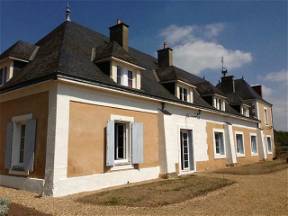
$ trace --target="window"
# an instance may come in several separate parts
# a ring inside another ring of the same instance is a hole
[[[214,97],[214,107],[219,110],[224,111],[225,111],[225,100],[217,97]]]
[[[121,84],[122,80],[121,82],[122,78],[122,74],[121,67],[119,66],[117,66],[117,84]]]
[[[237,154],[240,155],[245,155],[244,150],[243,135],[244,134],[236,134],[236,146]]]
[[[220,156],[225,156],[225,154],[224,139],[223,132],[214,132],[214,137],[215,151],[216,157],[217,155]]]
[[[264,121],[267,126],[268,124],[268,112],[267,108],[264,108]]]
[[[125,160],[128,162],[128,140],[129,135],[128,133],[129,123],[121,123],[117,122],[119,123],[115,123],[115,152],[114,159],[117,160]]]
[[[126,68],[119,66],[117,66],[117,68],[115,82],[117,82],[117,84],[125,86],[132,88],[138,88],[138,85],[140,88],[140,84],[138,84],[136,78],[137,80],[136,72],[131,71]],[[140,81],[139,79],[138,83]]]
[[[20,143],[19,158],[19,163],[21,163],[21,165],[24,161],[24,155],[25,139],[25,134],[26,126],[27,125],[23,124],[19,127],[21,128],[20,131]]]
[[[266,137],[267,147],[268,153],[272,153],[272,146],[271,137]]]
[[[242,110],[240,111],[242,111],[242,115],[247,116],[245,117],[249,117],[249,108],[245,106],[242,106]]]
[[[257,143],[256,136],[255,135],[251,135],[250,137],[251,147],[251,151],[253,155],[254,153],[254,155],[258,153],[257,147]]]
[[[128,87],[132,88],[133,86],[133,72],[132,71],[128,71]]]
[[[116,115],[111,115],[111,120],[109,120],[107,125],[106,132],[106,138],[107,142],[106,151],[106,166],[110,167],[114,170],[122,169],[133,168],[132,164],[138,164],[143,163],[144,159],[143,152],[143,124],[140,122],[135,122],[133,117],[122,116]]]
[[[6,134],[5,159],[5,169],[9,169],[9,173],[18,175],[28,175],[29,171],[33,171],[34,161],[34,150],[36,135],[36,120],[32,119],[32,114],[28,114],[26,115],[16,116],[12,118],[12,121],[8,123]]]
[[[5,84],[6,83],[8,74],[7,67],[2,67],[4,68],[0,68],[0,86]]]
[[[179,99],[186,102],[188,101],[188,92],[187,88],[181,87],[179,87]]]

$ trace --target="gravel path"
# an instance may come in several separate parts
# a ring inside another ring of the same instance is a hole
[[[288,215],[288,169],[264,175],[225,175],[223,177],[236,181],[237,183],[219,190],[210,193],[206,196],[200,197],[180,203],[167,206],[154,208],[124,207],[98,206],[80,203],[77,199],[90,193],[84,193],[63,198],[40,198],[35,194],[23,191],[8,188],[0,187],[0,197],[7,197],[14,203],[29,207],[34,209],[29,215],[35,215],[33,212],[35,210],[52,215],[138,215],[230,215],[235,215],[239,216],[246,215]],[[218,177],[222,177],[224,175],[218,174],[209,173],[200,175],[210,175]],[[17,214],[16,210],[11,215],[23,215],[23,212]]]

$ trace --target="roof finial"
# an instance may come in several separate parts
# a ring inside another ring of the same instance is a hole
[[[226,70],[228,69],[224,67],[224,57],[222,56],[221,60],[222,66],[221,71],[224,77],[225,77],[228,71]]]
[[[71,12],[71,8],[70,7],[69,0],[67,0],[66,8],[65,15],[65,20],[69,22],[71,22],[71,16],[70,18]]]

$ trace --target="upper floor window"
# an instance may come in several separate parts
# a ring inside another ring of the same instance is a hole
[[[245,106],[242,106],[241,110],[241,114],[247,117],[249,117],[249,107]]]
[[[116,83],[120,85],[125,86],[132,88],[136,88],[140,89],[140,83],[141,81],[140,74],[138,71],[134,71],[130,69],[128,69],[122,66],[117,65],[117,66],[114,67],[116,68],[114,71],[116,72],[113,72],[113,67],[112,68],[112,78]]]
[[[267,126],[269,123],[268,110],[267,108],[264,108],[264,121]]]
[[[181,100],[185,102],[193,103],[193,91],[192,87],[191,87],[184,85],[177,84],[176,87],[176,96]]]
[[[7,81],[8,72],[8,68],[6,67],[2,67],[4,68],[0,68],[0,86],[5,84]]]
[[[225,100],[221,98],[217,97],[214,97],[213,103],[215,104],[213,104],[216,109],[223,111],[225,111]]]
[[[180,90],[179,95],[179,99],[183,101],[187,102],[188,98],[188,92],[187,88],[181,87],[179,87],[179,92]]]

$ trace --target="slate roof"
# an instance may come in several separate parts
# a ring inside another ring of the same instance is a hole
[[[0,92],[4,92],[40,81],[51,79],[55,79],[59,76],[63,76],[67,78],[99,85],[108,86],[123,91],[127,91],[151,97],[169,100],[197,107],[201,107],[216,110],[204,100],[200,95],[209,92],[223,94],[220,90],[214,87],[211,83],[174,66],[161,71],[159,70],[156,58],[130,47],[128,52],[115,42],[110,42],[109,38],[99,33],[89,29],[74,22],[68,22],[66,21],[45,36],[34,45],[24,45],[21,43],[13,46],[3,53],[0,58],[10,53],[17,47],[25,47],[26,59],[31,53],[32,47],[38,46],[39,48],[34,59],[13,76],[13,78],[0,89]],[[128,88],[117,84],[98,67],[91,59],[92,48],[96,48],[96,59],[98,59],[110,56],[114,56],[134,63],[145,68],[141,76],[141,90]],[[156,75],[156,70],[161,81],[167,79],[179,79],[197,86],[200,91],[195,91],[193,105],[180,100],[163,86],[159,82]],[[227,112],[241,116],[227,104]]]
[[[136,65],[140,65],[139,64],[136,58],[132,57],[125,49],[116,42],[112,41],[113,42],[107,42],[103,45],[95,48],[96,52],[95,59],[96,62],[103,59],[110,57],[116,57],[123,60]]]
[[[20,40],[13,44],[10,48],[5,51],[0,55],[0,59],[2,59],[8,57],[12,57],[28,61],[30,58],[33,52],[36,48],[37,46],[33,45],[35,44],[31,44],[27,42],[25,42]]]
[[[226,95],[229,99],[229,100],[232,105],[236,105],[247,104],[246,100],[260,100],[271,105],[271,104],[262,98],[246,81],[247,80],[241,79],[235,79],[234,81],[235,89],[235,93],[231,92],[230,93],[226,93]],[[221,90],[226,87],[219,84],[218,83],[216,87]]]

